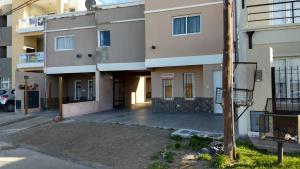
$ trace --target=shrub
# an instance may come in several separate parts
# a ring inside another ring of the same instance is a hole
[[[189,140],[189,147],[193,150],[198,150],[202,148],[207,147],[212,141],[212,139],[208,138],[204,138],[196,136],[192,136]]]

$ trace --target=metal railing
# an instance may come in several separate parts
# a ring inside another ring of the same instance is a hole
[[[300,0],[291,0],[289,1],[281,2],[267,3],[263,4],[249,5],[247,6],[248,22],[271,22],[270,25],[283,24],[296,23],[300,23]]]
[[[19,63],[21,64],[32,63],[40,63],[44,62],[44,52],[38,52],[34,53],[29,53],[21,54],[19,59]]]
[[[32,28],[44,26],[45,17],[43,16],[40,16],[36,17],[31,17],[23,19],[19,19],[19,29],[23,29]]]
[[[276,105],[276,110],[285,111],[300,111],[300,66],[291,66],[289,67],[281,67],[275,68],[275,79],[276,99],[275,97]]]

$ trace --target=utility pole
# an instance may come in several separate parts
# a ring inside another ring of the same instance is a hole
[[[223,108],[224,116],[223,114],[224,124],[224,149],[225,155],[229,156],[231,160],[234,160],[235,154],[235,141],[234,126],[233,103],[232,99],[233,79],[233,0],[224,0],[224,43],[223,66]]]

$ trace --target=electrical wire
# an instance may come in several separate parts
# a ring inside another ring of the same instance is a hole
[[[6,13],[1,16],[10,15],[15,12],[28,6],[40,0],[29,0],[20,5],[15,8],[14,8]]]

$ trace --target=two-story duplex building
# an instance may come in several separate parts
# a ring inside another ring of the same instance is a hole
[[[218,105],[214,105],[215,88],[222,86],[222,74],[223,38],[223,2],[218,0],[187,0],[183,1],[179,0],[166,0],[162,1],[150,0],[145,0],[145,7],[146,43],[146,67],[151,70],[152,86],[152,107],[154,112],[162,112],[166,111],[177,112],[204,112],[222,114],[222,108]]]
[[[147,102],[151,95],[151,86],[150,71],[147,71],[145,65],[145,34],[144,11],[144,4],[140,2],[113,5],[101,5],[94,11],[89,11],[78,13],[58,15],[47,18],[45,31],[46,55],[45,67],[44,71],[47,76],[47,88],[48,98],[51,97],[51,105],[57,108],[58,96],[58,78],[63,76],[64,92],[64,104],[73,103],[72,106],[78,107],[78,111],[82,110],[82,104],[89,104],[93,105],[98,104],[97,111],[123,107],[130,107],[135,104]]]
[[[12,4],[11,0],[3,0],[5,1],[0,1],[0,16],[1,14],[0,21],[0,89],[5,89],[12,88],[11,81],[11,77],[12,77],[11,73],[12,55],[12,50],[11,46],[12,42],[12,35],[11,37],[12,29],[12,20],[11,15],[7,13],[12,10]]]

